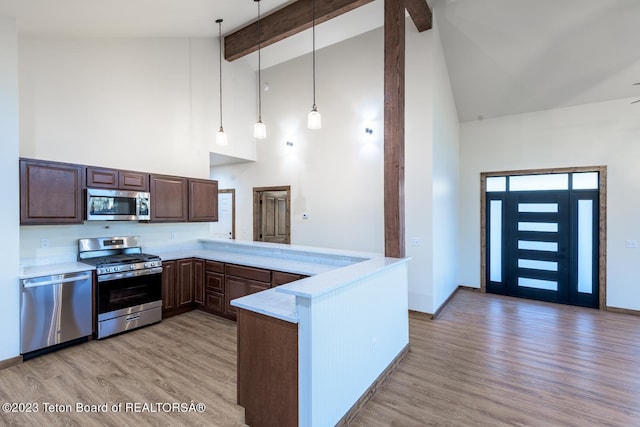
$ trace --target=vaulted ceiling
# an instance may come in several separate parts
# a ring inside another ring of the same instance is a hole
[[[640,98],[640,87],[631,84],[640,80],[640,0],[430,0],[441,37],[460,120],[464,121],[621,98]],[[1,0],[0,16],[16,17],[20,35],[38,35],[50,37],[217,37],[216,18],[224,17],[223,32],[227,34],[255,20],[257,11],[254,0]],[[317,44],[320,48],[379,27],[383,24],[383,0],[374,0],[366,5],[317,26]],[[309,52],[311,47],[309,30],[265,48],[262,52],[262,67],[274,65]],[[267,14],[290,4],[292,0],[261,0],[262,12]],[[254,63],[251,55],[240,60]],[[638,104],[629,107],[640,109]]]
[[[631,84],[640,81],[640,0],[438,0],[435,7],[436,22],[441,36],[460,120],[465,121],[623,98],[640,98],[640,87]]]

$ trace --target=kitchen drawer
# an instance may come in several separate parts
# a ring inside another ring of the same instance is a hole
[[[252,267],[241,266],[237,265],[230,264],[226,264],[225,269],[225,273],[228,275],[244,278],[261,282],[271,283],[271,271]]]
[[[208,271],[218,273],[224,273],[224,263],[220,262],[207,260],[206,263],[206,271]]]
[[[205,274],[205,287],[207,292],[211,291],[214,292],[224,293],[224,274],[217,273],[207,270]]]
[[[225,302],[224,294],[217,292],[212,292],[207,289],[206,296],[205,307],[217,313],[224,314],[225,310],[224,308]]]

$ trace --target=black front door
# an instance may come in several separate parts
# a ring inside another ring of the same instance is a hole
[[[597,189],[574,188],[573,175],[567,175],[567,189],[553,190],[509,191],[509,180],[507,176],[504,190],[486,193],[487,240],[486,275],[487,291],[500,294],[589,307],[598,308],[599,210],[599,193]]]
[[[507,269],[506,294],[509,295],[561,303],[569,303],[569,268],[570,231],[569,196],[568,191],[533,191],[531,192],[512,192],[508,194],[506,207],[507,243]]]

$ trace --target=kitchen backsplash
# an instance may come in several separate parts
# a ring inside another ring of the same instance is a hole
[[[136,235],[141,236],[143,249],[147,247],[159,247],[187,242],[210,236],[210,223],[202,223],[147,224],[132,222],[97,222],[74,225],[44,226],[20,226],[20,258],[23,266],[68,262],[75,261],[77,257],[77,241],[81,238]]]

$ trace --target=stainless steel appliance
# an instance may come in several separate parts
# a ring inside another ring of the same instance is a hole
[[[150,193],[146,192],[123,191],[119,190],[97,189],[86,189],[87,198],[86,215],[87,220],[146,220],[150,220]]]
[[[92,272],[73,273],[39,277],[21,280],[21,354],[26,354],[86,337],[92,335]]]
[[[161,321],[162,317],[162,262],[159,256],[142,253],[140,236],[129,236],[127,237],[111,237],[82,239],[78,241],[79,250],[78,261],[96,266],[97,280],[96,290],[97,332],[98,339]]]

